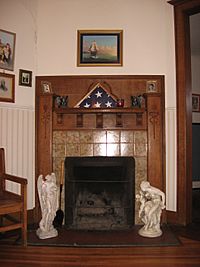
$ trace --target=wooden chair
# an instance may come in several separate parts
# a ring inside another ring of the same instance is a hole
[[[0,232],[4,232],[17,229],[21,229],[22,239],[22,243],[25,247],[27,243],[27,179],[7,174],[5,170],[5,153],[3,148],[0,148],[0,219],[1,217],[0,224]],[[5,184],[6,180],[14,182],[21,185],[20,188],[20,195],[7,191]],[[19,217],[16,221],[16,214]]]

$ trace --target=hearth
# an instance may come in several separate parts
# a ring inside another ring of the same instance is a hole
[[[96,156],[92,157],[65,157],[65,224],[68,229],[100,230],[130,229],[134,224],[134,211],[135,207],[134,203],[135,193],[135,161],[133,157],[123,157]]]

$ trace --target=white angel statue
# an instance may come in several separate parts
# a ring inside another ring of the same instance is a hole
[[[41,239],[51,238],[57,236],[58,234],[57,230],[54,228],[53,223],[54,218],[56,214],[56,212],[58,208],[58,189],[56,183],[56,178],[54,173],[51,173],[51,175],[47,175],[44,180],[43,175],[38,176],[37,186],[40,204],[41,208],[42,218],[39,224],[39,227],[36,232],[37,236]]]
[[[149,237],[157,237],[161,235],[162,235],[162,231],[160,228],[160,220],[162,212],[162,211],[165,207],[165,194],[159,189],[150,185],[151,184],[147,181],[143,181],[140,186],[141,190],[140,189],[140,194],[136,195],[137,200],[139,200],[141,204],[140,207],[139,212],[139,216],[144,224],[144,226],[139,230],[139,234],[142,236]]]

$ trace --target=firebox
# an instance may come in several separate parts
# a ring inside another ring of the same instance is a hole
[[[93,157],[65,157],[65,224],[68,229],[100,230],[107,230],[126,229],[130,228],[134,225],[135,193],[135,161],[133,157],[110,157],[95,156]]]

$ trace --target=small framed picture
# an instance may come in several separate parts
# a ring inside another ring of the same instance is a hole
[[[19,72],[19,85],[24,86],[26,86],[31,87],[32,85],[32,71],[31,71],[20,69]]]
[[[153,93],[157,92],[157,81],[147,81],[146,86],[146,92],[149,93]]]
[[[192,94],[192,112],[200,112],[200,95],[198,94]]]
[[[42,88],[42,92],[46,94],[47,93],[52,93],[52,88],[51,83],[46,81],[42,81],[41,84]]]
[[[77,66],[122,66],[122,62],[123,42],[122,38],[123,38],[123,30],[77,30],[77,41],[78,39],[77,48]]]
[[[11,32],[10,32],[0,29],[0,67],[1,69],[12,70],[10,71],[14,70],[14,64],[15,50],[15,46],[16,34]]]
[[[0,73],[0,101],[3,102],[14,102],[15,100],[15,76],[12,74],[10,74]]]

